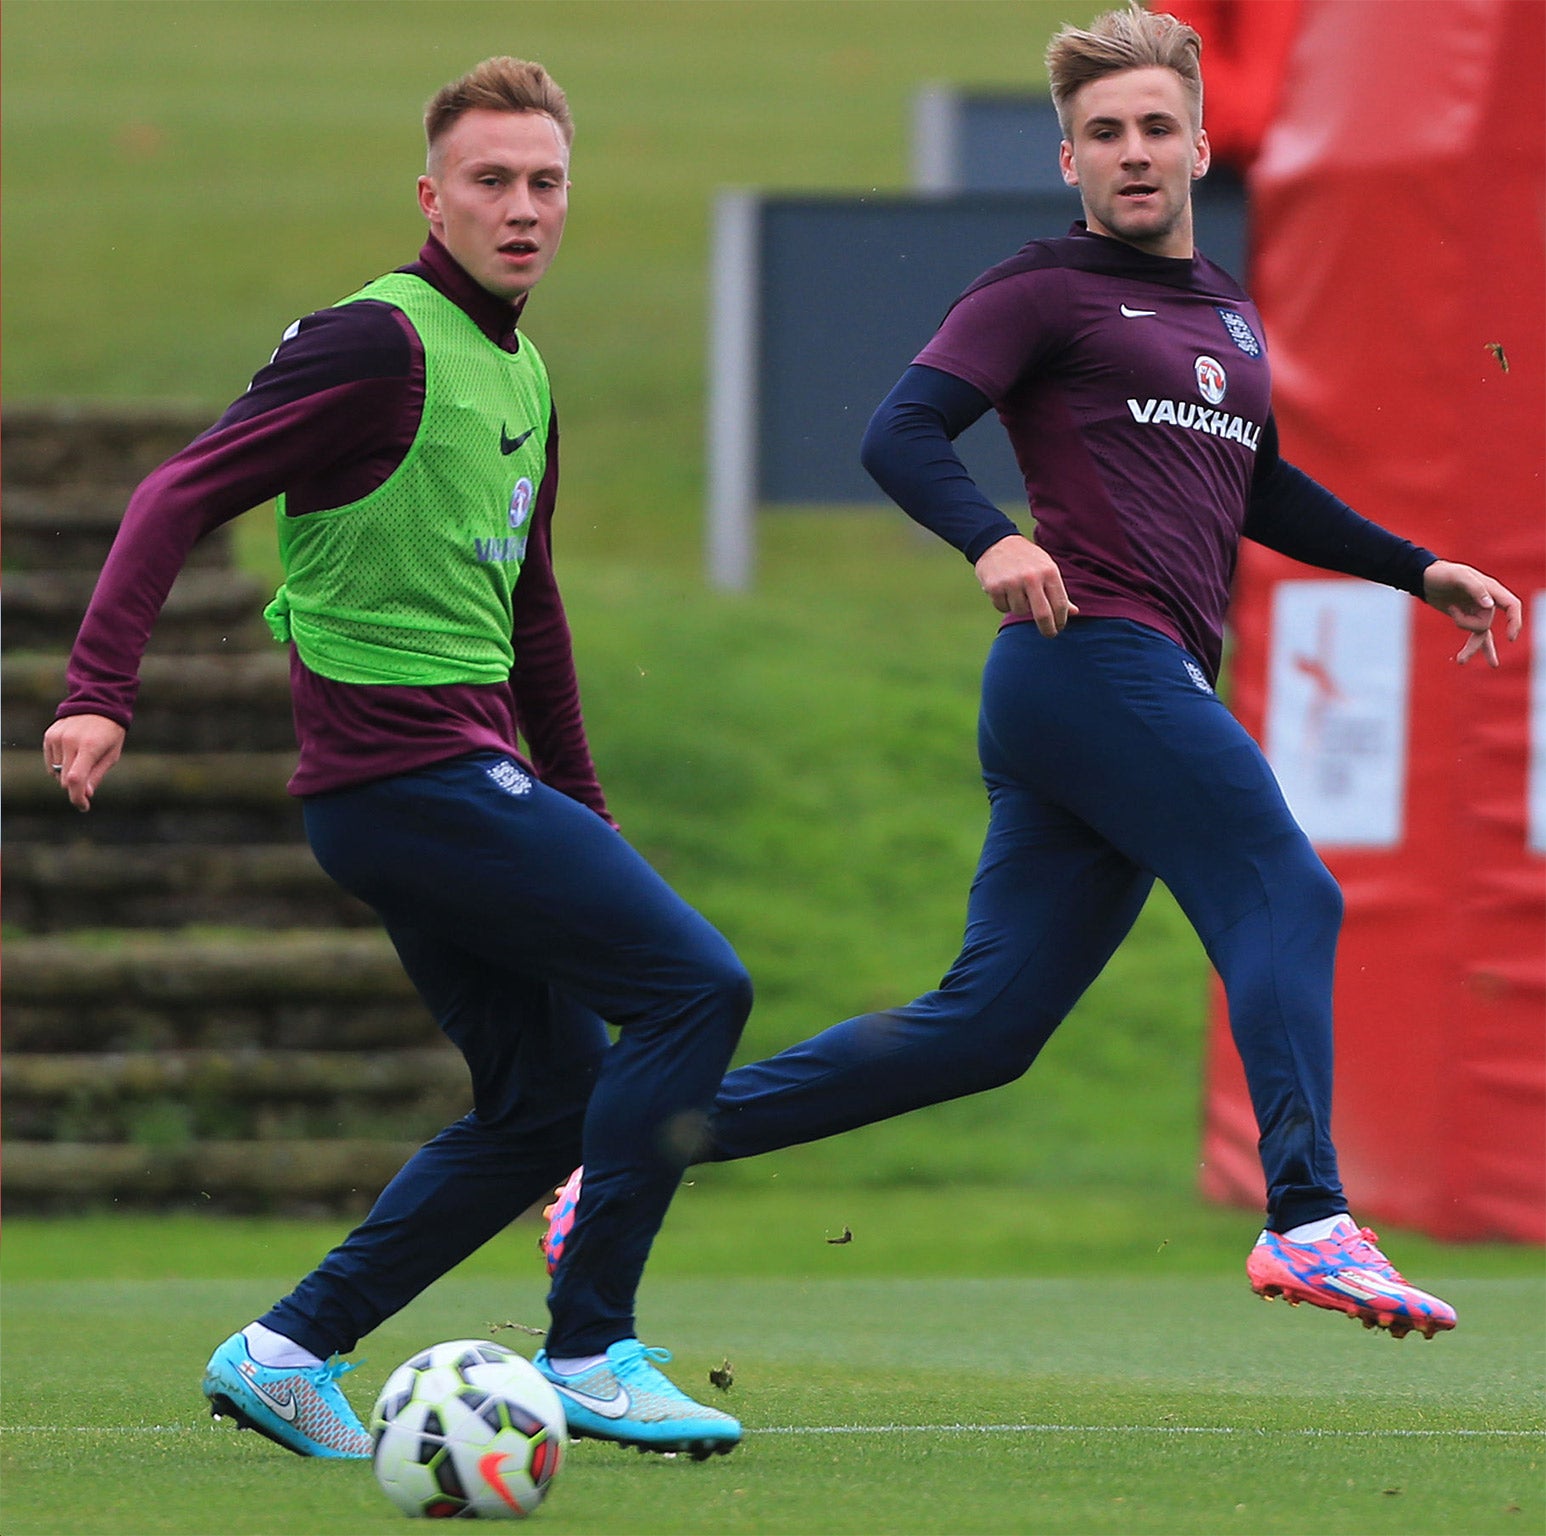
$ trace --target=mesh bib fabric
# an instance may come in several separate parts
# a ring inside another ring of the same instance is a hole
[[[514,355],[496,346],[459,307],[417,276],[393,272],[340,302],[383,301],[401,310],[421,337],[425,356],[425,398],[418,433],[401,465],[379,488],[349,505],[288,517],[283,496],[277,502],[279,545],[286,579],[264,613],[277,640],[294,642],[306,667],[323,676],[347,683],[414,686],[505,681],[513,665],[511,601],[546,460],[550,410],[549,382],[538,352],[524,335]]]

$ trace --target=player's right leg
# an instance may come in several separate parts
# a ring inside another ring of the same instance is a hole
[[[607,1047],[606,1029],[595,1015],[545,983],[511,974],[414,930],[396,926],[389,932],[416,986],[468,1063],[476,1107],[419,1148],[377,1198],[363,1222],[259,1322],[319,1355],[345,1352],[531,1207],[559,1173],[582,1155],[583,1121],[591,1089]]]
[[[1150,877],[1090,830],[1024,787],[990,748],[983,757],[991,805],[989,826],[969,898],[964,946],[938,988],[903,1006],[848,1019],[766,1060],[737,1068],[726,1076],[713,1107],[711,1161],[733,1160],[821,1138],[1012,1081],[1026,1071],[1051,1035],[1128,933],[1151,887]]]
[[[511,976],[413,930],[398,929],[391,935],[419,991],[468,1062],[477,1107],[421,1147],[378,1196],[365,1220],[286,1296],[251,1326],[222,1343],[207,1365],[203,1391],[214,1412],[305,1456],[369,1455],[369,1440],[338,1381],[350,1368],[340,1360],[358,1341],[530,1207],[558,1173],[581,1155],[584,1111],[608,1038],[600,1019],[543,983]]]

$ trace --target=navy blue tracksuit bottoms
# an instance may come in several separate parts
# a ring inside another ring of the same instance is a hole
[[[707,1113],[750,1009],[750,979],[726,941],[593,812],[536,781],[515,762],[496,753],[477,753],[305,802],[307,838],[325,871],[378,912],[411,980],[470,1068],[474,1109],[419,1150],[382,1193],[363,1223],[261,1321],[320,1356],[342,1353],[545,1195],[582,1160],[586,1168],[585,1197],[550,1295],[549,1351],[559,1356],[595,1353],[634,1333],[634,1296],[649,1250],[686,1164],[703,1152]],[[618,1028],[613,1045],[603,1020]]]
[[[963,949],[939,987],[905,1006],[849,1019],[767,1060],[730,1072],[714,1104],[712,1160],[729,1160],[812,1140],[1011,1081],[1024,1072],[1130,930],[1156,876],[1174,893],[1222,978],[1260,1132],[1270,1226],[1277,1231],[1346,1210],[1330,1135],[1332,1072],[1332,976],[1342,905],[1339,889],[1293,819],[1261,751],[1213,692],[1199,665],[1166,636],[1122,619],[1075,619],[1058,638],[1044,638],[1030,622],[1004,627],[994,641],[984,675],[978,744],[992,814],[971,894]]]

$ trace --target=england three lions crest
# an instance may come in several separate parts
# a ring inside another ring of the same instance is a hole
[[[1263,350],[1262,345],[1246,318],[1234,310],[1218,307],[1216,311],[1235,346],[1246,355],[1253,358],[1261,356]]]

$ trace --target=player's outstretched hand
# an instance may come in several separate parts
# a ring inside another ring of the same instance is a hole
[[[1468,632],[1468,638],[1455,659],[1462,664],[1478,653],[1483,654],[1491,667],[1498,667],[1499,661],[1494,635],[1494,622],[1501,613],[1504,633],[1509,641],[1515,640],[1522,629],[1523,617],[1521,600],[1501,583],[1469,566],[1441,560],[1430,565],[1424,574],[1424,597],[1428,603],[1449,616],[1457,626]]]
[[[1000,613],[1032,616],[1042,634],[1051,638],[1061,632],[1078,610],[1069,600],[1058,568],[1053,558],[1031,540],[1017,534],[1008,536],[991,546],[974,564],[981,587]]]
[[[126,734],[124,727],[105,717],[89,713],[57,719],[45,733],[43,748],[45,765],[58,779],[74,807],[81,812],[88,811],[95,791],[121,754]]]

